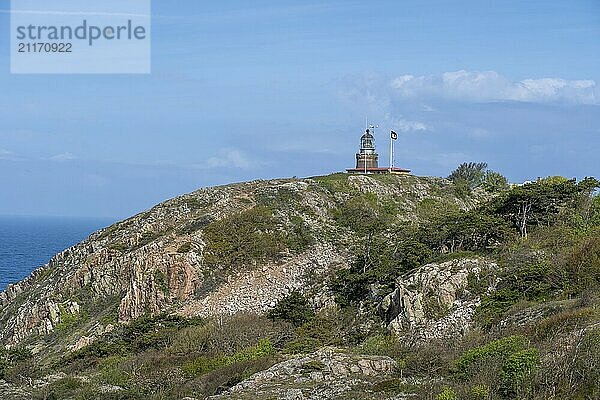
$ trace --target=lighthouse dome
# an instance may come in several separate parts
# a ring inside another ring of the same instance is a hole
[[[371,129],[367,129],[365,133],[362,135],[361,140],[361,151],[368,150],[375,150],[375,139],[370,130]]]

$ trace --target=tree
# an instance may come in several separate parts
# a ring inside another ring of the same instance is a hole
[[[495,192],[505,190],[509,188],[508,181],[506,177],[499,173],[494,171],[486,171],[484,177],[483,186],[487,191],[491,192]]]
[[[268,312],[268,317],[273,320],[281,320],[289,322],[296,327],[298,327],[309,321],[314,317],[314,313],[306,297],[297,291],[292,291],[288,296],[280,300],[274,308]]]
[[[448,178],[451,181],[456,184],[465,183],[471,190],[479,186],[483,183],[485,176],[485,172],[488,166],[487,163],[478,163],[471,162],[467,163],[463,163],[452,172]]]
[[[570,180],[553,178],[512,188],[505,196],[498,201],[496,211],[515,224],[523,238],[527,238],[529,225],[545,225],[550,226],[561,212],[568,209],[575,210],[583,192],[589,192],[590,181],[582,181],[581,186],[577,184],[575,179]]]
[[[487,249],[505,241],[511,234],[510,225],[502,218],[489,213],[483,209],[454,212],[441,216],[423,227],[420,232],[420,240],[431,248],[441,252],[445,251],[449,252],[466,251],[478,251]]]

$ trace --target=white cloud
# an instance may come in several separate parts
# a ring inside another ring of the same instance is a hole
[[[462,70],[434,75],[415,76],[411,75],[403,75],[393,79],[390,85],[394,94],[406,98],[439,98],[462,101],[473,102],[502,101],[518,101],[538,103],[560,102],[578,104],[600,104],[600,92],[594,80],[568,80],[557,78],[526,79],[514,82],[494,71],[468,71]]]
[[[393,122],[392,121],[392,125],[396,131],[397,130],[407,133],[408,132],[423,132],[429,130],[428,126],[421,122],[417,121],[411,121],[404,119],[400,119]]]
[[[48,159],[52,161],[57,161],[59,162],[64,161],[68,161],[76,159],[76,158],[73,154],[69,152],[65,152],[51,157]]]
[[[0,160],[9,160],[13,159],[14,156],[13,153],[5,149],[0,148]]]
[[[23,159],[22,157],[18,155],[13,152],[3,148],[0,148],[0,160],[9,161],[22,161]]]
[[[250,160],[240,151],[236,149],[224,149],[219,152],[217,156],[208,158],[205,163],[196,165],[197,168],[209,169],[214,168],[226,168],[224,167],[243,169],[248,169],[259,164]]]

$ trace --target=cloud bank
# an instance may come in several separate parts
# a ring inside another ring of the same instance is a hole
[[[470,102],[513,101],[536,103],[549,103],[553,102],[586,105],[595,105],[600,104],[600,92],[594,80],[567,80],[559,78],[548,78],[526,79],[514,82],[494,71],[469,71],[461,70],[441,74],[416,76],[410,75],[402,75],[391,80],[390,86],[394,94],[403,98],[410,99],[418,98],[423,99],[441,99]]]

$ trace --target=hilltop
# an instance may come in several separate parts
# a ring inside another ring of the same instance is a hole
[[[404,175],[332,175],[303,179],[281,179],[241,183],[203,189],[166,201],[147,211],[92,234],[88,239],[61,253],[26,279],[0,294],[0,379],[0,393],[17,398],[203,398],[214,395],[220,398],[308,398],[494,398],[598,398],[598,378],[600,339],[597,290],[600,286],[600,199],[593,194],[598,182],[590,178],[579,182],[556,177],[512,188],[496,174],[480,179],[457,171],[452,180]]]

